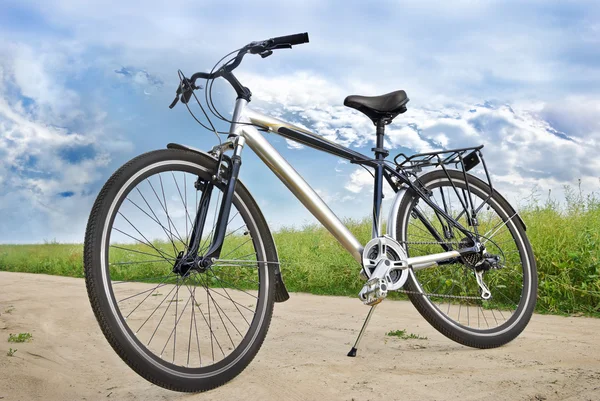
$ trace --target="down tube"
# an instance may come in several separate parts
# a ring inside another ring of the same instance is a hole
[[[362,255],[363,247],[360,243],[317,194],[301,176],[296,171],[259,132],[255,127],[247,126],[242,129],[247,144],[257,155],[275,174],[301,202],[339,242],[355,259],[362,267]]]

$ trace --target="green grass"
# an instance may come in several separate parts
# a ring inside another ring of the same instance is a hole
[[[7,356],[11,357],[15,356],[14,355],[17,351],[17,349],[15,349],[9,348],[9,351],[7,352]]]
[[[407,333],[406,330],[396,330],[386,333],[387,336],[396,337],[405,340],[412,339],[425,340],[429,339],[426,337],[411,333]]]
[[[17,343],[22,343],[27,342],[32,340],[32,334],[28,333],[19,333],[18,335],[10,334],[8,340],[8,342]]]
[[[550,200],[544,203],[534,203],[520,208],[537,261],[539,276],[539,295],[537,311],[542,313],[600,315],[600,202],[593,196],[583,197],[566,188],[567,201],[564,206]],[[317,226],[307,226],[300,229],[282,229],[274,234],[285,282],[290,291],[330,295],[356,296],[364,282],[358,277],[359,267],[354,260],[325,229]],[[0,270],[20,272],[40,273],[76,277],[83,277],[82,260],[82,244],[71,244],[48,243],[35,245],[0,245]],[[370,238],[371,224],[366,221],[347,221],[349,228],[361,243],[366,243]],[[130,264],[110,271],[116,280],[139,277]],[[137,265],[144,270],[145,277],[164,275],[159,264]],[[248,238],[241,235],[229,237],[224,254]],[[139,260],[140,255],[123,251],[112,255],[120,260]],[[232,278],[233,283],[243,288],[243,279],[248,269],[239,269],[235,273],[240,275],[240,279]],[[252,251],[249,243],[234,252],[230,257]],[[159,248],[168,249],[168,244],[154,243]],[[403,294],[390,294],[391,298],[402,298]]]

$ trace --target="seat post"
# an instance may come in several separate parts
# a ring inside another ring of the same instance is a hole
[[[372,239],[381,236],[381,225],[380,218],[381,206],[383,198],[383,194],[382,190],[383,184],[383,162],[379,162],[375,168],[374,188],[373,209],[373,214]],[[381,118],[375,122],[376,126],[376,147],[371,150],[375,152],[375,159],[383,161],[388,156],[389,152],[384,147],[384,140],[385,126],[389,119],[385,118]]]

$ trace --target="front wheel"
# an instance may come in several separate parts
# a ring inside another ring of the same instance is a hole
[[[136,157],[116,171],[100,192],[88,221],[84,249],[85,278],[89,297],[94,313],[107,340],[120,357],[136,372],[153,383],[168,389],[186,392],[206,391],[226,383],[242,371],[256,355],[266,335],[272,315],[275,289],[273,266],[277,266],[277,255],[269,229],[257,205],[241,182],[237,183],[220,259],[207,269],[194,269],[184,272],[174,268],[178,260],[187,250],[199,203],[208,186],[203,183],[213,182],[207,216],[200,237],[198,254],[202,255],[210,245],[224,189],[222,184],[211,179],[218,167],[216,161],[208,156],[182,150],[159,150]]]
[[[537,291],[537,275],[535,258],[523,224],[514,210],[502,196],[477,177],[468,175],[468,186],[462,172],[448,169],[449,177],[442,171],[436,171],[425,174],[418,179],[430,195],[429,199],[464,227],[474,231],[464,207],[468,203],[469,189],[477,215],[477,229],[488,254],[499,257],[492,269],[474,256],[462,258],[419,270],[410,270],[405,290],[415,307],[430,324],[447,337],[464,345],[480,348],[498,347],[516,338],[523,330],[531,318],[536,303]],[[469,240],[458,230],[449,226],[445,220],[413,192],[408,192],[399,206],[396,239],[405,246],[409,257],[438,253],[469,246]],[[492,296],[485,300],[477,282],[478,271]]]

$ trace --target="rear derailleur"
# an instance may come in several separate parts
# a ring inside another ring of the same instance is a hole
[[[483,279],[483,273],[493,269],[501,269],[500,258],[498,255],[489,254],[486,250],[485,245],[479,242],[475,242],[471,239],[465,238],[460,243],[462,253],[461,258],[464,264],[474,270],[477,283],[481,290],[481,297],[485,300],[489,300],[492,296],[490,291]]]

